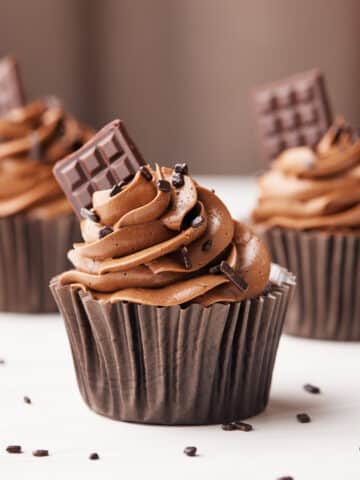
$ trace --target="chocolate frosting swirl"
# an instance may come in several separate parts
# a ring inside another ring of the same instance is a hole
[[[359,229],[360,225],[360,139],[355,131],[348,126],[342,119],[338,119],[320,141],[315,151],[307,147],[292,148],[285,151],[273,162],[271,170],[258,179],[260,194],[258,202],[252,216],[254,223],[259,224],[264,228],[281,227],[300,230],[322,229],[329,230],[348,230]]]
[[[52,97],[42,100],[37,100],[21,108],[11,110],[8,114],[0,119],[0,218],[25,212],[34,217],[48,218],[71,212],[71,208],[62,191],[55,180],[52,173],[52,166],[59,159],[77,149],[92,136],[93,132],[89,129],[81,125],[71,116],[66,113],[58,100]]]
[[[170,306],[193,302],[207,306],[217,302],[234,302],[255,297],[262,293],[269,279],[270,267],[269,255],[262,242],[244,225],[234,221],[222,201],[212,192],[200,186],[188,175],[183,176],[184,185],[175,189],[172,183],[173,169],[156,167],[154,171],[148,166],[152,179],[150,180],[139,171],[130,183],[114,194],[110,190],[98,191],[93,194],[93,213],[80,223],[84,243],[75,244],[68,257],[76,269],[64,273],[59,277],[62,284],[74,284],[85,290],[90,290],[95,298],[105,302],[129,301],[149,305]],[[217,266],[226,261],[226,266],[231,275],[222,273]],[[236,278],[241,278],[242,286],[237,285]]]

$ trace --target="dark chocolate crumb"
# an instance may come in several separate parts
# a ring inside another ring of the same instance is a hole
[[[153,177],[152,176],[152,175],[146,166],[141,166],[140,169],[139,169],[142,175],[147,181],[151,181]]]
[[[186,246],[182,246],[180,251],[182,256],[184,265],[187,270],[188,268],[188,270],[192,268],[192,264],[189,253],[188,249]]]
[[[104,226],[99,232],[99,239],[101,239],[110,234],[113,233],[113,229],[111,227],[107,226]]]
[[[6,449],[7,452],[13,454],[19,454],[23,453],[20,445],[9,445],[11,446],[7,446]]]
[[[89,457],[90,460],[98,460],[100,458],[98,454],[99,453],[94,452],[90,454]]]
[[[202,250],[206,252],[210,250],[212,246],[212,241],[213,240],[209,239],[205,241],[202,246]]]
[[[33,457],[34,456],[37,457],[45,457],[49,456],[49,451],[44,449],[38,449],[32,452]]]
[[[311,420],[310,416],[306,413],[300,413],[296,415],[296,417],[299,423],[310,423],[311,421]]]
[[[88,219],[96,223],[98,223],[100,219],[96,212],[93,211],[84,207],[82,207],[80,211],[80,215],[85,219]]]
[[[110,197],[112,197],[121,192],[122,189],[125,184],[126,186],[126,182],[125,181],[121,181],[120,183],[114,185],[111,190],[110,193]]]
[[[193,228],[197,228],[204,223],[205,220],[203,216],[199,215],[192,220],[191,225]]]
[[[174,172],[172,178],[172,183],[175,188],[179,188],[183,186],[184,184],[184,178],[182,174]]]
[[[189,446],[185,448],[183,452],[184,452],[185,455],[192,457],[196,456],[197,451],[197,447],[191,446]]]
[[[234,424],[236,427],[236,429],[241,431],[248,432],[253,430],[253,429],[252,425],[244,422],[238,421],[236,422],[234,422]]]
[[[178,163],[176,164],[174,169],[176,173],[179,173],[183,175],[188,175],[188,165],[185,163]]]
[[[212,274],[216,275],[217,274],[221,273],[220,266],[221,265],[216,265],[209,268],[209,273]]]
[[[31,404],[32,402],[30,398],[31,397],[26,396],[25,395],[23,399],[26,404]]]
[[[233,423],[229,423],[227,424],[222,424],[221,426],[222,430],[227,431],[233,431],[237,429],[236,425]]]
[[[244,291],[248,288],[248,284],[247,283],[241,276],[237,274],[233,268],[227,263],[227,262],[223,261],[220,264],[220,269],[222,273],[224,273],[235,286],[241,290]]]
[[[170,183],[168,181],[160,179],[159,181],[158,179],[157,185],[158,189],[163,192],[169,192],[171,188]]]
[[[321,392],[320,388],[311,384],[305,384],[303,387],[306,392],[313,394],[320,394]]]

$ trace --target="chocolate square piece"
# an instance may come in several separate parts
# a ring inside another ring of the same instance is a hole
[[[315,69],[286,79],[278,82],[256,88],[253,93],[253,103],[257,120],[262,153],[266,159],[272,160],[284,150],[291,147],[305,145],[314,147],[332,123],[331,110],[326,90],[324,78],[320,71]]]
[[[22,85],[18,66],[16,61],[11,57],[6,57],[0,60],[0,117],[5,115],[12,109],[20,107],[24,104],[24,97]]]
[[[145,164],[143,158],[128,134],[122,121],[116,120],[103,127],[88,143],[56,164],[53,171],[56,178],[72,205],[79,218],[81,208],[90,208],[92,204],[92,195],[94,191],[112,188],[116,184],[128,180],[136,173],[140,166]]]

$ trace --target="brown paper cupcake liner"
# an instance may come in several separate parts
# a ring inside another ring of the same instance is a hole
[[[37,219],[24,215],[19,215],[0,219],[0,312],[37,313],[56,312],[57,308],[48,286],[50,279],[70,267],[66,255],[72,244],[80,238],[79,227],[76,218],[71,214],[51,219]]]
[[[87,405],[97,413],[119,420],[135,422],[174,425],[223,423],[256,415],[265,408],[268,399],[274,363],[286,311],[294,288],[294,278],[277,266],[281,284],[272,286],[268,293],[255,299],[233,304],[216,304],[207,308],[195,304],[185,307],[156,307],[123,302],[113,304],[101,303],[93,298],[91,294],[80,291],[73,286],[61,286],[56,278],[51,283],[51,289],[65,321],[73,356],[80,391]]]
[[[302,232],[277,228],[266,231],[262,235],[270,250],[273,261],[292,271],[297,276],[297,288],[285,324],[284,331],[289,334],[317,339],[349,341],[360,341],[360,235],[352,234],[338,234],[322,232]]]

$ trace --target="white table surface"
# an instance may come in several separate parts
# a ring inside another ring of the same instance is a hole
[[[284,336],[281,341],[276,364],[270,403],[266,412],[250,420],[254,427],[252,432],[223,432],[219,426],[201,427],[167,427],[145,426],[115,422],[92,413],[83,403],[77,389],[70,352],[63,323],[58,315],[35,316],[0,314],[0,357],[6,359],[6,365],[0,365],[0,480],[85,479],[193,479],[222,478],[272,480],[284,475],[292,475],[296,480],[329,479],[360,480],[360,345],[303,340]],[[229,204],[234,215],[245,216],[255,198],[253,180],[247,179],[201,177],[204,184],[214,187],[219,195]],[[309,382],[321,387],[322,395],[311,395],[302,390],[302,385]],[[181,452],[186,445],[198,446],[199,457],[188,458]],[[20,444],[25,452],[21,455],[10,455],[5,452],[6,445]],[[299,424],[294,416],[301,412],[309,413],[313,421],[309,424]],[[33,449],[49,449],[50,457],[37,459],[31,455]],[[88,461],[88,454],[95,451],[102,457],[99,461]],[[23,402],[24,395],[31,397],[33,403],[29,406]]]

